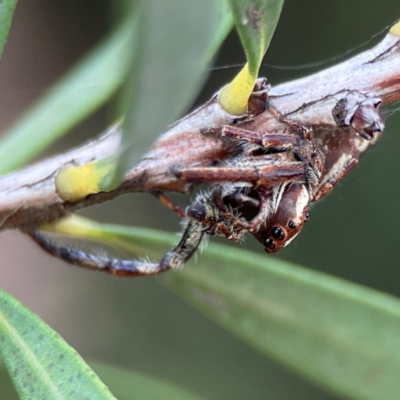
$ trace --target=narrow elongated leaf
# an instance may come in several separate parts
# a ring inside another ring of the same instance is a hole
[[[245,1],[239,0],[228,0],[233,14],[236,28],[238,32],[245,51],[248,64],[249,73],[253,76],[257,76],[259,67],[271,41],[274,32],[277,25],[283,4],[283,0],[249,0]]]
[[[181,271],[171,271],[160,276],[163,282],[227,329],[253,346],[318,384],[340,394],[356,398],[380,400],[400,398],[400,386],[397,381],[400,374],[400,301],[388,295],[270,257],[230,247],[210,245],[206,252],[199,257],[197,265],[188,265]],[[59,225],[58,231],[118,246],[134,253],[160,258],[166,245],[176,240],[174,235],[161,234],[155,231],[97,224],[82,219],[71,220]]]
[[[141,373],[137,371],[125,370],[112,365],[95,362],[89,362],[90,366],[100,378],[109,388],[116,397],[120,400],[144,399],[147,400],[200,400],[203,398],[176,385]],[[9,400],[12,399],[18,399],[6,368],[0,357],[0,398]]]
[[[131,63],[132,26],[134,22],[130,17],[111,36],[92,51],[71,71],[51,87],[43,97],[36,102],[9,130],[6,135],[0,142],[0,174],[4,174],[28,161],[64,134],[75,125],[103,105],[121,84]]]
[[[1,59],[8,36],[15,8],[17,4],[17,0],[4,0],[0,2],[0,59]]]
[[[220,96],[220,104],[226,111],[232,114],[241,114],[245,112],[248,100],[254,86],[262,60],[268,48],[279,19],[284,0],[229,0],[234,18],[235,25],[239,35],[246,54],[247,63],[231,83],[222,90]]]
[[[147,376],[137,372],[125,370],[108,365],[97,363],[91,363],[91,366],[112,391],[119,400],[131,400],[134,392],[134,399],[157,400],[201,400],[201,397],[181,388],[153,377]]]
[[[123,152],[119,162],[120,175],[130,169],[150,146],[156,137],[189,108],[204,81],[206,66],[232,26],[232,19],[225,0],[165,0],[147,0],[140,2],[137,10],[139,23],[137,35],[137,50],[135,54],[128,97],[129,103],[125,123],[123,142]]]
[[[29,310],[7,293],[0,290],[0,352],[21,399],[80,399],[116,399],[108,389],[72,348],[67,345],[61,337]]]

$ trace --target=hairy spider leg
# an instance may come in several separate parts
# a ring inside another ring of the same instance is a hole
[[[243,187],[236,187],[234,191],[224,194],[221,186],[217,186],[211,193],[214,203],[220,210],[225,211],[227,210],[227,206],[224,201],[227,200],[229,204],[234,204],[234,207],[239,207],[246,206],[252,208],[260,208],[260,201],[256,198],[254,198],[243,192]]]
[[[167,270],[168,269],[177,269],[182,268],[185,262],[189,260],[196,251],[200,245],[203,238],[205,234],[205,229],[204,225],[197,221],[192,219],[188,219],[180,241],[176,247],[165,255],[162,260],[160,264],[162,267],[168,266]]]
[[[267,186],[286,181],[304,180],[306,176],[306,168],[303,163],[293,162],[271,164],[263,165],[259,163],[255,166],[227,166],[205,167],[182,168],[179,166],[172,166],[171,170],[178,178],[191,183],[204,183],[213,184],[242,182],[251,184],[253,186]]]
[[[258,229],[267,219],[271,213],[271,193],[264,190],[257,190],[260,199],[256,199],[249,196],[236,190],[231,194],[224,195],[220,187],[216,187],[211,193],[211,198],[215,206],[220,210],[224,212],[229,212],[229,208],[225,202],[226,201],[235,203],[234,207],[238,209],[242,207],[251,208],[257,208],[258,211],[255,217],[249,221],[243,218],[240,218],[240,211],[234,222],[233,220],[231,230],[244,230],[253,231]],[[227,238],[232,240],[230,236],[227,236],[222,232]],[[241,238],[244,234],[241,234]]]
[[[221,128],[214,128],[201,131],[203,135],[222,137],[226,137],[244,141],[262,146],[266,148],[277,148],[283,150],[287,150],[300,146],[300,138],[296,135],[290,133],[272,134],[261,134],[257,132],[245,130],[237,126],[226,125]]]
[[[244,229],[247,229],[250,233],[259,229],[271,215],[272,210],[271,207],[271,195],[266,193],[264,190],[260,194],[260,204],[259,211],[255,217],[250,221],[245,224],[244,225],[242,220],[238,220],[237,224],[243,224],[240,226]]]
[[[221,235],[233,241],[238,241],[242,239],[245,232],[241,227],[235,225],[238,220],[241,219],[239,214],[235,213],[232,208],[225,204],[216,204],[213,193],[200,193],[187,209],[187,216],[197,221],[202,224],[204,232],[210,235]]]
[[[202,224],[193,220],[188,220],[181,239],[177,246],[163,257],[160,263],[151,263],[146,261],[113,259],[105,257],[97,256],[66,246],[59,246],[37,231],[27,233],[43,250],[55,257],[63,260],[70,264],[83,268],[105,272],[120,277],[135,277],[156,275],[171,269],[178,269],[182,267],[185,262],[191,258],[199,246],[204,235],[204,228]]]

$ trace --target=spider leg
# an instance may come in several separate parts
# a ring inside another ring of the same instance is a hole
[[[315,193],[313,198],[313,202],[321,199],[331,191],[335,185],[347,175],[358,163],[358,159],[352,159],[337,173],[333,175],[322,184]]]
[[[214,188],[210,197],[212,199],[213,203],[221,212],[220,214],[228,220],[230,219],[225,216],[230,215],[232,229],[219,229],[219,232],[223,235],[232,240],[232,231],[242,230],[249,230],[252,223],[244,218],[240,218],[242,210],[250,208],[253,209],[257,209],[257,215],[259,214],[264,204],[258,199],[250,197],[245,193],[243,193],[243,188],[237,187],[232,193],[225,194],[220,186]],[[232,209],[238,209],[237,215],[233,215]],[[241,239],[243,235],[242,232],[240,236],[237,240]],[[254,217],[252,221],[258,217]]]
[[[235,223],[235,227],[239,227],[247,230],[251,232],[258,230],[263,223],[270,217],[271,213],[271,200],[269,195],[263,191],[260,195],[259,206],[259,210],[256,216],[251,220],[247,222],[247,221],[240,219]]]
[[[203,135],[222,137],[227,137],[238,140],[244,141],[262,146],[266,148],[272,147],[287,150],[300,145],[300,138],[296,135],[288,133],[274,134],[261,134],[257,132],[249,131],[236,126],[226,125],[221,128],[213,128],[201,131]]]
[[[210,196],[214,204],[219,210],[223,212],[227,212],[229,211],[229,207],[225,204],[223,191],[221,186],[217,186],[217,187],[213,189]]]
[[[177,246],[172,250],[166,254],[160,262],[160,266],[167,269],[178,269],[182,267],[186,261],[188,261],[198,248],[205,234],[205,230],[203,224],[195,220],[189,219],[186,226],[181,239]]]
[[[158,198],[158,199],[161,203],[174,212],[181,218],[185,218],[185,211],[180,207],[174,203],[162,192],[157,192],[153,194]]]
[[[37,231],[27,233],[42,249],[53,256],[79,267],[105,272],[120,277],[131,277],[156,275],[171,269],[179,269],[192,256],[199,246],[204,235],[204,229],[201,223],[193,220],[189,220],[180,241],[176,247],[165,255],[160,263],[151,263],[146,261],[113,259],[94,255],[66,246],[59,246],[47,238]]]
[[[232,241],[239,241],[243,236],[245,232],[240,226],[235,226],[236,221],[240,219],[240,215],[236,212],[228,205],[223,202],[223,195],[219,192],[220,187],[209,194],[205,193],[199,194],[194,202],[188,207],[186,212],[188,217],[199,222],[203,227],[204,232],[210,235],[221,235]],[[221,203],[219,205],[214,201],[216,200]]]
[[[259,192],[259,198],[257,202],[257,213],[251,220],[247,220],[243,218],[237,218],[233,223],[234,230],[235,229],[245,230],[251,232],[258,230],[263,223],[271,216],[271,193],[257,191]],[[249,205],[253,208],[253,204],[249,202],[247,206],[246,204],[241,210],[241,212],[245,212],[246,209],[248,209]]]
[[[306,168],[303,163],[295,162],[289,162],[276,165],[270,164],[255,166],[228,166],[206,167],[181,168],[178,166],[172,166],[171,171],[179,178],[185,181],[193,183],[206,183],[211,184],[244,182],[256,186],[268,186],[277,183],[294,180],[305,180],[306,176]]]
[[[225,195],[224,198],[225,199],[230,203],[228,204],[232,204],[236,207],[242,207],[251,208],[255,209],[260,207],[260,201],[256,198],[252,197],[245,193],[243,193],[243,188],[238,188],[238,189],[229,194]],[[218,203],[216,202],[216,203],[218,207]]]
[[[312,201],[316,201],[321,199],[332,190],[336,183],[343,179],[357,164],[360,157],[360,153],[356,147],[356,139],[351,131],[342,130],[339,134],[341,134],[340,147],[337,151],[328,153],[325,158],[324,172],[318,186],[316,188]],[[325,140],[327,141],[336,133],[332,131],[331,135],[328,133]]]

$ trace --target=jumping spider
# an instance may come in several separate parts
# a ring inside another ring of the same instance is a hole
[[[384,127],[378,112],[380,99],[349,91],[344,91],[331,112],[335,125],[329,129],[300,126],[286,117],[279,117],[280,121],[287,125],[287,130],[279,134],[271,134],[246,130],[241,124],[206,130],[202,134],[217,137],[222,140],[233,141],[239,150],[230,158],[216,165],[201,167],[186,168],[178,165],[171,166],[171,172],[178,178],[190,183],[212,185],[211,191],[198,195],[185,213],[175,206],[161,193],[160,197],[164,203],[184,217],[185,224],[182,238],[176,247],[165,255],[160,263],[113,259],[91,255],[69,247],[59,247],[37,232],[30,233],[31,237],[47,252],[68,262],[82,267],[104,271],[119,276],[144,276],[158,274],[167,270],[180,268],[196,251],[205,235],[221,235],[232,241],[240,241],[246,232],[252,234],[264,247],[267,253],[277,252],[291,242],[301,231],[309,218],[309,205],[325,196],[358,162],[360,156],[370,144],[376,141]]]

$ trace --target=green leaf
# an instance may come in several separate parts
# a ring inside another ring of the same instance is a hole
[[[7,293],[0,290],[0,352],[21,399],[70,399],[115,399],[108,389],[85,363],[81,357],[55,332],[35,315]]]
[[[133,398],[132,394],[135,393],[134,398],[138,399],[153,400],[200,400],[203,398],[193,394],[184,389],[158,379],[144,375],[135,371],[129,371],[103,364],[97,363],[91,363],[92,367],[100,377],[109,387],[119,400],[130,400]]]
[[[139,21],[137,35],[136,51],[133,63],[132,72],[127,94],[128,106],[125,122],[122,148],[123,152],[119,161],[118,173],[119,177],[136,163],[144,151],[148,149],[156,137],[181,116],[183,112],[189,109],[205,78],[205,68],[232,26],[232,18],[225,0],[152,0],[140,1],[137,11]]]
[[[238,247],[210,245],[206,252],[198,257],[197,265],[188,265],[181,271],[170,271],[161,276],[162,282],[193,304],[224,327],[262,352],[274,358],[299,374],[332,391],[349,397],[376,400],[400,398],[400,387],[398,381],[400,374],[400,301],[390,296],[314,271],[303,268],[272,257],[242,250]],[[169,244],[176,241],[176,236],[143,229],[98,224],[78,218],[84,229],[68,230],[75,236],[84,237],[122,248],[135,254],[146,255],[160,259]]]
[[[257,76],[259,67],[268,48],[279,19],[284,0],[228,0],[231,7],[234,18],[235,25],[238,32],[245,51],[250,73],[253,76]]]
[[[17,0],[4,0],[0,2],[0,59],[1,59],[8,36],[15,8],[17,4]]]
[[[100,107],[114,94],[125,78],[128,68],[131,63],[130,48],[132,36],[132,18],[128,18],[109,38],[94,49],[67,74],[51,87],[42,98],[37,101],[9,130],[4,138],[0,142],[0,174],[5,174],[27,162],[74,126]]]
[[[400,370],[400,301],[385,294],[263,255],[213,245],[200,259],[199,265],[184,269],[182,273],[163,276],[163,280],[168,286],[240,338],[317,384],[349,397],[375,400],[400,398],[400,388],[398,381]]]
[[[229,113],[236,115],[243,114],[246,110],[248,100],[254,86],[262,60],[268,48],[279,19],[284,0],[229,0],[234,18],[235,25],[239,35],[246,54],[247,63],[234,79],[221,91],[219,99],[222,108]]]
[[[109,388],[116,397],[120,400],[144,399],[147,400],[201,400],[203,398],[169,382],[145,375],[137,371],[125,370],[112,365],[96,362],[89,361],[90,366],[100,378]],[[0,357],[0,398],[9,400],[18,398],[6,369]]]
[[[0,399],[15,400],[13,399],[17,400],[20,398],[19,397],[10,378],[10,377],[6,368],[2,361],[1,356],[0,358]]]

